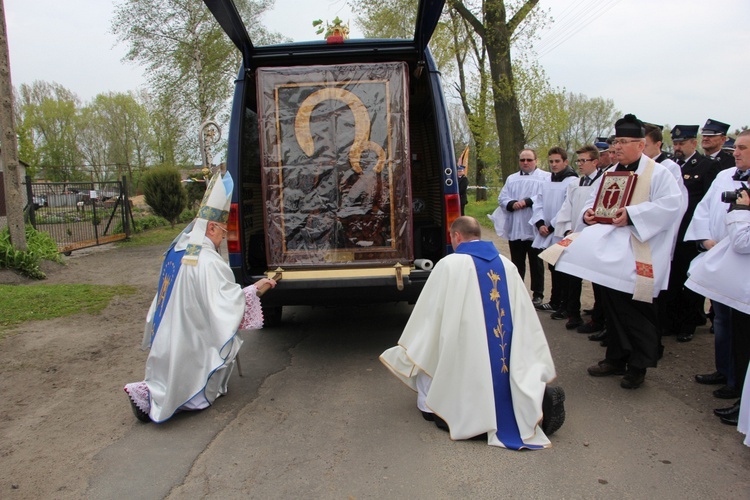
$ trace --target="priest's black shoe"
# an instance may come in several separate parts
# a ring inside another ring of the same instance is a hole
[[[691,341],[693,338],[693,334],[691,333],[681,333],[676,337],[676,341],[679,342],[683,343]]]
[[[436,426],[440,429],[444,431],[449,432],[449,427],[446,421],[442,419],[442,418],[435,414],[433,414],[433,420]]]
[[[714,409],[713,412],[717,417],[726,417],[731,415],[734,413],[739,412],[740,404],[741,400],[737,400],[732,406],[723,408]]]
[[[620,384],[622,388],[629,389],[635,389],[641,386],[645,380],[646,369],[631,369],[629,368],[624,376],[621,380]]]
[[[722,374],[717,371],[713,373],[709,374],[701,374],[695,375],[695,379],[697,383],[708,385],[715,385],[726,384],[727,378]]]
[[[429,421],[434,421],[434,414],[429,412],[421,411],[424,420]]]
[[[577,329],[578,327],[582,326],[583,320],[579,317],[570,317],[566,323],[565,328],[569,330]]]
[[[626,373],[624,362],[621,362],[605,359],[594,365],[590,366],[587,370],[590,376],[601,377],[613,375],[622,375]]]
[[[554,320],[559,320],[566,319],[569,317],[568,316],[567,312],[559,310],[557,310],[550,315],[550,318]]]
[[[606,330],[603,330],[595,334],[589,335],[588,339],[592,341],[603,341],[606,337]]]
[[[577,329],[577,333],[587,334],[591,334],[599,332],[603,329],[603,326],[596,323],[592,321],[586,323],[581,325]]]
[[[739,411],[739,409],[737,412],[728,416],[724,417],[720,417],[720,421],[725,424],[729,425],[736,426],[738,425]]]
[[[714,391],[713,392],[714,397],[721,399],[730,399],[739,398],[741,394],[739,390],[733,387],[727,386],[729,385],[725,385],[720,388]]]

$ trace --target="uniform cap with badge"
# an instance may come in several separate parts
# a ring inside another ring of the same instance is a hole
[[[673,141],[682,141],[697,138],[699,126],[697,125],[675,125],[671,131],[671,137]]]
[[[708,119],[701,130],[701,134],[704,136],[713,136],[726,135],[729,130],[730,125],[713,119]]]

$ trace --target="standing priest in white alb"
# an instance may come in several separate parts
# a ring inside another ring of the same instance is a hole
[[[524,149],[519,154],[519,172],[512,174],[507,178],[498,198],[498,207],[490,217],[493,221],[498,236],[507,239],[511,256],[511,260],[518,270],[522,279],[525,279],[526,261],[528,257],[534,305],[538,307],[543,304],[544,282],[544,265],[538,256],[541,250],[531,246],[537,232],[529,223],[537,196],[541,190],[543,184],[551,179],[551,173],[537,168],[537,153],[531,149]]]
[[[275,280],[263,279],[243,290],[235,281],[231,269],[217,251],[226,234],[233,183],[230,173],[218,173],[212,177],[196,218],[174,241],[165,255],[157,291],[148,313],[143,342],[143,349],[151,348],[146,364],[145,381],[125,385],[134,412],[139,420],[161,423],[172,417],[176,411],[202,409],[210,406],[218,396],[226,394],[228,384],[242,341],[237,335],[238,329],[258,329],[262,327],[263,319],[257,288],[275,286]]]
[[[499,254],[493,243],[480,240],[481,230],[476,218],[460,217],[450,226],[451,241],[456,253],[444,257],[436,264],[415,306],[397,346],[385,351],[379,358],[395,375],[417,393],[417,404],[425,419],[448,431],[455,441],[485,435],[489,445],[515,449],[537,449],[551,446],[547,436],[562,425],[564,418],[564,392],[558,387],[547,389],[546,383],[555,378],[555,370],[547,342],[539,320],[515,266]]]
[[[617,210],[611,224],[597,223],[593,208],[597,195],[593,192],[583,216],[584,227],[580,233],[573,233],[541,254],[542,258],[556,265],[558,270],[600,284],[608,332],[608,345],[605,359],[587,369],[591,376],[623,375],[620,386],[631,390],[640,386],[644,381],[647,368],[656,366],[659,355],[659,337],[656,308],[653,299],[667,286],[673,239],[678,226],[683,205],[682,194],[672,174],[665,168],[643,154],[645,130],[644,124],[633,115],[629,114],[616,122],[615,155],[618,163],[613,171],[632,171],[637,177],[632,197],[628,205]]]

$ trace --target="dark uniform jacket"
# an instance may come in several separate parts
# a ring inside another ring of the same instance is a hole
[[[683,181],[688,193],[688,206],[681,223],[678,234],[678,242],[682,241],[688,225],[692,219],[695,208],[709,189],[720,168],[719,163],[696,152],[685,163],[680,165],[682,172]]]
[[[729,168],[735,167],[735,158],[731,152],[723,149],[721,149],[714,158],[715,161],[718,161],[719,165],[719,170],[723,170]]]

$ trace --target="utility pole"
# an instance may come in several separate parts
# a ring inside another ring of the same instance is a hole
[[[16,250],[23,251],[27,250],[23,212],[23,199],[21,187],[21,180],[18,156],[18,146],[14,123],[13,110],[13,91],[11,82],[9,53],[4,6],[4,0],[0,0],[0,147],[2,151],[7,219],[11,243]]]

